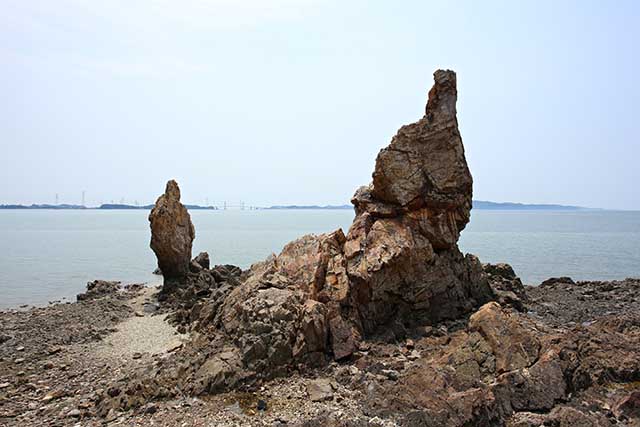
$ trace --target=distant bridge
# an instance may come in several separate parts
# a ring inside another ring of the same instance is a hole
[[[243,201],[234,202],[224,201],[214,201],[210,203],[206,200],[205,205],[207,207],[213,207],[220,210],[252,210],[263,209],[261,207],[250,205]]]

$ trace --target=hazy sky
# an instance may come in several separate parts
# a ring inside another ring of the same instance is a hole
[[[435,68],[451,68],[458,73],[460,127],[474,181],[474,198],[485,200],[574,204],[593,207],[640,209],[640,117],[640,1],[515,1],[493,2],[294,0],[108,0],[0,0],[0,181],[0,203],[52,203],[57,192],[61,203],[79,203],[84,189],[88,205],[114,201],[150,203],[163,191],[166,179],[177,178],[187,203],[242,200],[255,205],[294,203],[347,203],[356,188],[370,181],[376,155],[401,126],[421,117]]]

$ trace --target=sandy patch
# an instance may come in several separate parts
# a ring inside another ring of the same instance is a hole
[[[188,337],[177,333],[174,327],[167,323],[164,316],[158,315],[154,316],[132,317],[117,325],[118,331],[106,337],[95,349],[96,356],[114,361],[119,360],[126,362],[130,361],[136,353],[153,355],[165,353],[179,346]]]

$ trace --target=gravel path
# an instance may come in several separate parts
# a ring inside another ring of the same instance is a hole
[[[132,317],[117,325],[117,332],[109,335],[95,347],[95,356],[113,361],[119,360],[125,363],[138,356],[145,354],[156,355],[170,351],[180,346],[187,336],[178,334],[175,329],[165,320],[165,315],[148,315],[141,317]]]

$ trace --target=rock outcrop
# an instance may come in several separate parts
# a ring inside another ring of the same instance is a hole
[[[186,207],[180,201],[180,190],[175,180],[169,180],[166,186],[165,193],[159,197],[149,215],[149,219],[151,230],[151,247],[158,259],[158,266],[164,277],[163,291],[168,293],[185,281],[190,267],[192,244],[195,237],[195,230]]]
[[[301,237],[246,272],[232,266],[208,267],[209,261],[204,252],[190,262],[188,255],[179,259],[185,284],[167,297],[162,309],[171,310],[169,318],[183,332],[194,331],[188,344],[134,374],[102,388],[95,395],[96,413],[103,416],[142,406],[149,400],[227,391],[262,390],[269,386],[268,378],[311,374],[313,381],[305,381],[305,399],[318,406],[328,401],[327,414],[295,425],[352,425],[336,404],[342,390],[347,390],[370,422],[387,418],[391,426],[502,426],[637,425],[640,403],[640,307],[638,279],[608,282],[574,282],[567,278],[550,279],[538,288],[525,287],[508,264],[482,265],[476,257],[462,254],[456,243],[470,216],[472,185],[456,120],[456,77],[452,71],[436,71],[424,118],[400,129],[389,146],[378,154],[372,183],[357,190],[352,200],[356,215],[349,230]],[[332,358],[345,363],[327,363]]]
[[[498,301],[503,305],[509,305],[520,311],[526,311],[525,304],[528,300],[523,283],[515,273],[513,269],[509,264],[502,263],[496,264],[484,264],[483,269],[486,274],[490,286]]]
[[[352,200],[357,216],[346,236],[341,230],[321,235],[308,235],[286,245],[281,253],[253,266],[242,284],[233,290],[217,310],[214,325],[239,347],[244,365],[255,372],[275,373],[293,361],[319,363],[327,353],[337,360],[350,356],[363,338],[389,326],[400,336],[406,328],[457,317],[490,300],[493,296],[479,261],[471,255],[464,256],[457,247],[458,236],[469,220],[472,194],[472,179],[465,158],[456,116],[456,76],[453,71],[435,71],[435,84],[430,92],[425,115],[418,122],[402,127],[388,147],[379,152],[371,184],[357,190]]]
[[[640,356],[635,349],[640,339],[637,314],[603,317],[596,324],[570,329],[556,330],[534,321],[523,314],[506,309],[494,302],[485,305],[472,315],[466,329],[451,334],[449,342],[411,366],[393,386],[379,390],[380,395],[375,401],[381,412],[402,408],[406,414],[405,425],[488,426],[503,425],[518,426],[563,425],[612,425],[602,413],[607,407],[606,401],[621,395],[618,402],[633,402],[634,396],[626,388],[636,389],[635,382],[640,374]],[[419,343],[420,348],[427,348],[427,343]],[[634,403],[624,403],[630,408]],[[592,402],[585,408],[585,401]]]
[[[121,288],[120,283],[122,282],[116,281],[95,280],[87,283],[87,291],[83,293],[77,294],[77,301],[83,301],[92,300],[100,297],[118,292]]]

